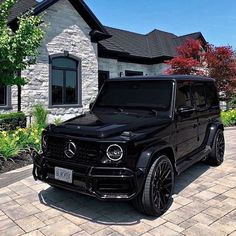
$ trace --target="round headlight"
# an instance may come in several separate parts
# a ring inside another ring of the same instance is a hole
[[[120,146],[116,144],[113,144],[109,146],[106,151],[106,154],[109,159],[113,161],[119,161],[123,156],[123,150]]]

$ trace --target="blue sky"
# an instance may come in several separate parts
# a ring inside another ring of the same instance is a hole
[[[201,31],[208,42],[209,42],[217,46],[224,45],[230,45],[236,50],[236,0],[151,0],[85,0],[94,13],[103,24],[109,26],[128,30],[140,33],[147,33],[155,28],[173,33],[177,35],[187,34],[192,32]]]

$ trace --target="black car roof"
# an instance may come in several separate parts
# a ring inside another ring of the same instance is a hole
[[[129,76],[123,77],[111,78],[107,81],[132,81],[139,80],[137,81],[144,80],[173,80],[180,81],[178,80],[189,81],[202,81],[204,82],[209,81],[213,82],[216,81],[212,78],[204,77],[204,76],[186,75],[160,75],[156,76]]]

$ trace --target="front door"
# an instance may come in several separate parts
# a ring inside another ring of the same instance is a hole
[[[197,123],[196,112],[194,111],[190,111],[181,113],[177,112],[178,107],[184,106],[189,107],[193,107],[193,102],[191,94],[191,84],[188,82],[177,82],[176,107],[175,119],[176,125],[176,148],[177,158],[181,158],[185,156],[195,150],[198,143],[197,130]]]
[[[105,81],[105,80],[109,79],[109,71],[103,71],[99,70],[98,73],[98,89],[100,90],[102,86]]]

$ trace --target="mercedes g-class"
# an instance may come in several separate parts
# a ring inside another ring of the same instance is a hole
[[[53,186],[94,196],[102,200],[132,200],[136,208],[147,215],[158,216],[164,213],[171,203],[171,197],[173,192],[175,175],[179,174],[195,163],[201,161],[217,166],[223,162],[225,145],[223,132],[224,128],[220,119],[219,101],[215,84],[213,79],[188,75],[181,76],[134,77],[117,78],[107,80],[102,87],[95,101],[90,107],[90,111],[67,121],[58,126],[50,125],[42,132],[42,154],[35,155],[33,173],[34,178],[45,182]]]

